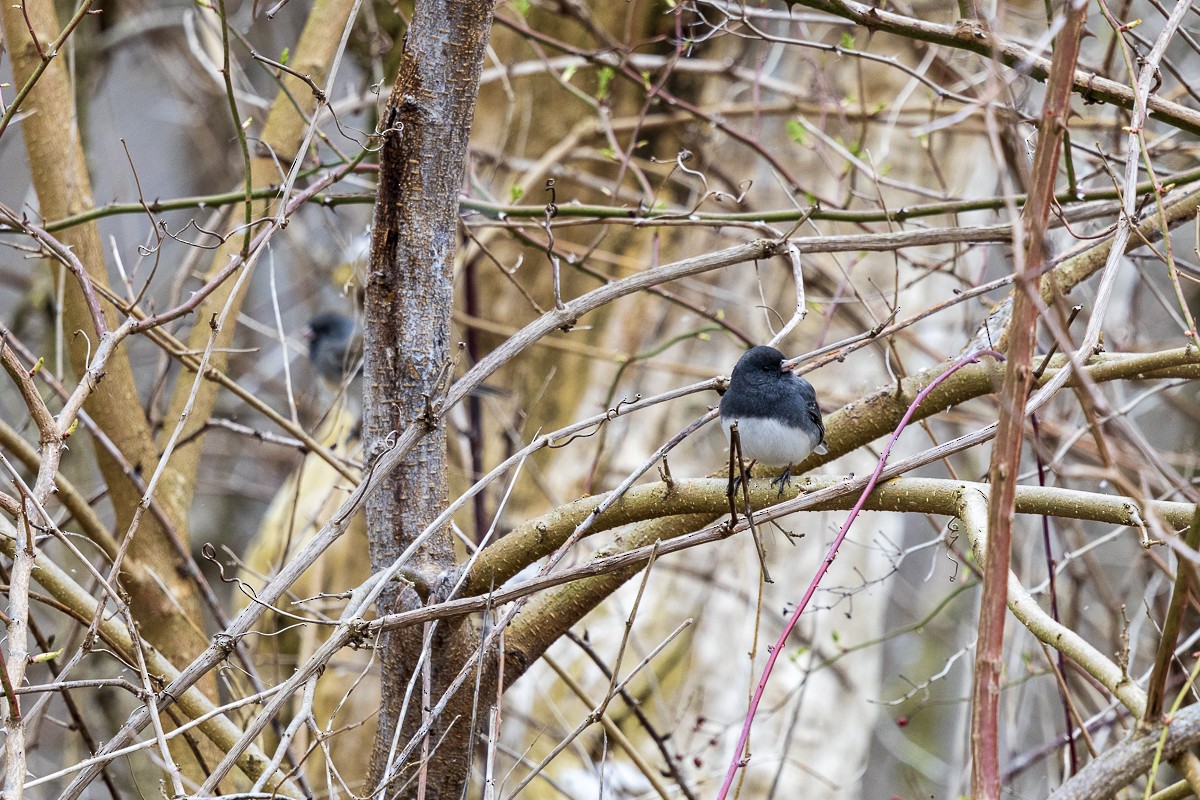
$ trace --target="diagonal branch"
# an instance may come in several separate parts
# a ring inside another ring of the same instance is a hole
[[[976,20],[960,20],[954,25],[946,25],[908,16],[851,0],[794,0],[791,5],[801,5],[845,18],[869,30],[887,32],[910,39],[929,42],[971,52],[997,61],[1038,81],[1047,81],[1053,72],[1051,60],[1037,55],[1025,48],[998,35]],[[1088,102],[1104,102],[1130,110],[1137,108],[1137,97],[1131,88],[1119,82],[1076,68],[1073,61],[1070,67],[1068,88]],[[1146,102],[1151,117],[1194,134],[1200,134],[1200,113],[1156,95],[1150,95]]]

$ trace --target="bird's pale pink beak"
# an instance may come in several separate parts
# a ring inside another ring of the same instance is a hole
[[[789,363],[785,361],[781,366],[781,370],[787,372],[794,372],[799,365],[798,363]]]

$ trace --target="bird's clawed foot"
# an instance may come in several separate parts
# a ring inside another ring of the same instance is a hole
[[[790,486],[791,480],[791,466],[789,465],[776,479],[771,482],[771,486],[778,488],[777,497],[781,497],[785,489]]]

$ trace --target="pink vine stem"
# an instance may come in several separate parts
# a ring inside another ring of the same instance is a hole
[[[918,393],[886,444],[873,472],[847,518],[819,566],[802,598],[792,613],[769,654],[767,661],[746,715],[739,739],[719,793],[716,800],[725,800],[739,769],[748,763],[740,756],[745,750],[756,713],[776,661],[786,642],[834,559],[851,526],[875,487],[885,467],[890,453],[900,434],[907,426],[916,410],[931,392],[945,380],[965,366],[976,362],[984,355],[1003,361],[1003,356],[994,350],[984,349],[965,355]]]

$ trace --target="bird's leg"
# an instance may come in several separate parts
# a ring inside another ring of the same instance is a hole
[[[747,464],[739,458],[737,462],[737,468],[731,471],[732,478],[731,483],[727,491],[727,495],[735,496],[740,489],[746,489],[748,485],[747,481],[752,478],[752,471],[757,462],[753,460]],[[748,493],[744,492],[747,504],[749,502]]]
[[[762,578],[765,583],[774,583],[766,567],[765,551],[760,539],[753,519],[750,501],[748,481],[754,462],[747,466],[743,459],[738,424],[735,420],[730,427],[730,457],[729,472],[730,478],[727,491],[731,514],[730,527],[736,526],[737,514],[735,497],[740,484],[742,491],[748,526],[752,534],[759,559]]]
[[[737,513],[735,499],[739,485],[744,485],[749,471],[743,460],[741,449],[740,434],[736,420],[730,427],[730,442],[727,496],[729,500],[731,515],[731,526],[736,524]],[[749,504],[747,499],[747,509],[749,509]]]
[[[771,482],[771,486],[775,486],[778,487],[777,497],[781,497],[785,489],[790,486],[791,478],[791,465],[788,465],[780,475],[776,479]]]
[[[731,425],[730,433],[727,494],[731,515],[730,528],[736,523],[736,505],[734,499],[736,491],[736,479],[738,475],[737,467],[740,466],[740,460],[737,456],[739,441],[737,425],[736,421]]]

